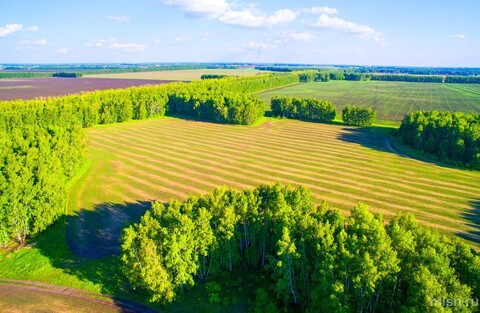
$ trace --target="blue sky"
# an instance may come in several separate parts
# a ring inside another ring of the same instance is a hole
[[[445,1],[441,0],[364,1],[258,0],[93,0],[0,0],[0,63],[177,62],[262,62],[340,64],[480,67],[480,1],[470,0]]]

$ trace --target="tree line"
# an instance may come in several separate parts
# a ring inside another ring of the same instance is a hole
[[[398,133],[402,142],[428,154],[433,155],[446,162],[475,169],[480,169],[480,114],[458,112],[418,111],[406,115],[401,124]]]
[[[230,75],[216,74],[202,74],[201,77],[202,81],[204,79],[218,79],[227,77]]]
[[[273,116],[307,120],[323,122],[330,122],[334,120],[336,113],[335,107],[331,102],[310,98],[283,97],[275,96],[271,99],[271,107]]]
[[[167,205],[153,203],[151,210],[146,212],[140,222],[124,229],[122,241],[122,255],[123,271],[133,287],[147,291],[152,301],[173,301],[179,292],[188,292],[188,288],[197,282],[216,281],[221,285],[221,272],[238,272],[247,268],[264,276],[272,288],[257,290],[254,307],[270,307],[271,312],[279,312],[279,307],[306,312],[451,312],[442,306],[442,299],[459,299],[462,304],[454,309],[466,311],[479,309],[465,305],[480,292],[480,255],[459,241],[446,238],[430,228],[419,226],[412,214],[398,215],[386,224],[381,215],[370,213],[365,204],[358,204],[347,218],[324,202],[317,207],[311,202],[309,189],[301,187],[294,188],[277,184],[260,186],[253,190],[239,191],[224,187],[202,196],[191,196],[183,202],[173,200]]]
[[[217,80],[207,80],[188,83],[178,83],[113,90],[106,90],[54,98],[38,99],[25,101],[21,100],[0,102],[0,246],[6,246],[14,242],[21,244],[28,238],[44,230],[64,213],[68,191],[65,186],[85,161],[85,144],[82,129],[96,125],[138,120],[170,114],[180,114],[211,121],[240,124],[251,124],[264,115],[263,103],[248,93],[298,82],[298,74],[268,74],[241,78],[230,77]]]

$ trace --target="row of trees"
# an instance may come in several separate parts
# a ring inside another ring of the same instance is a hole
[[[480,84],[480,76],[447,76],[445,80],[446,83],[452,83],[471,84]]]
[[[82,74],[77,72],[57,72],[52,74],[52,77],[71,78],[77,78],[82,77]]]
[[[227,77],[230,75],[216,74],[205,74],[201,75],[201,77],[202,81],[204,79],[218,79]]]
[[[460,112],[418,111],[406,115],[401,124],[399,131],[399,136],[403,142],[429,154],[434,155],[444,161],[466,166],[475,169],[480,169],[480,115]]]
[[[281,86],[298,81],[298,74],[267,74],[253,77],[237,78],[233,77],[189,83],[176,83],[157,86],[131,87],[127,89],[98,91],[89,93],[54,98],[0,102],[0,246],[5,246],[12,242],[23,243],[29,235],[34,235],[42,231],[64,213],[68,191],[65,186],[85,160],[85,146],[82,128],[105,124],[162,116],[166,113],[193,116],[200,119],[241,124],[251,124],[264,114],[263,102],[245,93]]]
[[[310,98],[283,97],[275,96],[271,99],[271,107],[273,116],[308,120],[324,122],[330,122],[334,120],[336,113],[335,107],[331,102]]]
[[[376,120],[376,112],[371,108],[363,108],[351,105],[347,105],[342,111],[342,118],[345,124],[354,126],[367,127],[371,126]]]
[[[269,303],[268,297],[275,299],[270,309],[293,306],[302,311],[319,312],[451,312],[442,306],[442,299],[458,299],[462,302],[455,309],[466,311],[477,309],[465,307],[470,299],[480,293],[480,256],[464,244],[447,238],[430,229],[419,226],[412,215],[399,215],[386,225],[381,216],[370,213],[364,204],[357,205],[350,216],[346,217],[326,204],[315,206],[311,203],[309,190],[301,187],[294,189],[277,184],[244,191],[222,188],[200,197],[192,196],[183,202],[173,201],[166,206],[155,202],[138,223],[124,229],[121,260],[125,274],[133,286],[147,290],[153,301],[173,301],[177,293],[198,281],[214,281],[221,271],[235,272],[247,268],[253,271],[260,271],[273,286],[268,290],[257,290],[257,302]]]

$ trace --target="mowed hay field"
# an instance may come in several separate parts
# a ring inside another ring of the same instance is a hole
[[[373,212],[381,213],[388,219],[400,212],[412,212],[425,225],[433,226],[449,234],[460,234],[478,240],[478,204],[480,192],[480,172],[448,168],[404,157],[394,153],[385,136],[379,131],[367,131],[335,125],[329,125],[289,120],[271,120],[259,126],[236,126],[184,120],[173,118],[158,119],[88,129],[90,168],[74,189],[72,206],[92,212],[98,208],[106,208],[110,212],[126,210],[135,205],[154,200],[165,202],[173,198],[184,199],[190,194],[201,194],[223,185],[241,188],[252,188],[258,185],[279,182],[308,186],[312,191],[312,197],[316,203],[326,200],[333,206],[347,213],[359,201],[366,203]],[[129,215],[119,211],[116,222],[122,224]],[[84,225],[77,225],[80,229],[88,226],[86,219]]]
[[[337,113],[341,115],[341,110],[347,105],[355,105],[365,107],[373,107],[377,113],[377,119],[383,121],[401,121],[406,113],[421,110],[438,110],[472,112],[480,113],[480,85],[454,84],[426,83],[394,82],[366,81],[359,82],[355,81],[330,81],[324,82],[305,83],[269,91],[263,92],[257,94],[266,104],[270,109],[270,100],[274,95],[282,96],[305,97],[327,100],[333,103],[337,108]]]
[[[200,80],[202,74],[208,74],[238,76],[248,76],[266,72],[248,68],[243,69],[206,69],[186,70],[164,71],[142,72],[125,73],[105,74],[98,74],[86,75],[83,77],[98,78],[107,78],[130,79],[142,79],[159,80],[182,81]]]

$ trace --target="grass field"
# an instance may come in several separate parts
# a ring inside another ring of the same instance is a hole
[[[242,76],[255,75],[259,73],[263,73],[266,71],[260,71],[248,68],[244,69],[209,69],[187,70],[164,71],[150,72],[119,73],[117,74],[104,74],[86,75],[83,77],[100,78],[110,78],[133,79],[167,80],[174,81],[183,81],[200,80],[202,74],[215,74],[237,76]]]
[[[341,114],[341,110],[348,104],[365,107],[373,107],[377,112],[377,119],[381,121],[401,121],[404,115],[412,111],[423,110],[439,110],[473,112],[480,113],[480,85],[445,84],[431,83],[389,82],[367,81],[360,82],[354,81],[331,81],[327,83],[320,82],[300,84],[293,86],[268,91],[257,94],[266,104],[269,110],[270,99],[275,95],[284,96],[308,97],[331,101],[337,108],[337,114]]]

